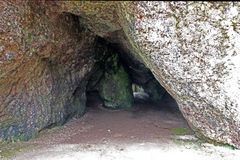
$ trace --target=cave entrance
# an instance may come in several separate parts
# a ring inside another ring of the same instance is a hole
[[[80,141],[85,143],[94,142],[98,143],[105,141],[127,141],[148,142],[162,140],[166,140],[172,136],[178,134],[186,134],[190,131],[188,126],[180,111],[176,102],[157,81],[149,70],[140,62],[123,54],[117,52],[115,48],[110,47],[110,51],[105,48],[105,53],[109,52],[109,55],[105,55],[100,59],[90,77],[87,87],[87,94],[86,112],[80,123],[83,123],[90,127],[86,134],[82,135]]]
[[[139,57],[135,57],[127,46],[113,41],[111,38],[105,39],[98,37],[93,45],[91,55],[87,54],[83,56],[78,56],[83,60],[88,60],[93,62],[94,66],[90,73],[87,74],[82,81],[77,83],[78,85],[73,92],[68,105],[65,106],[66,110],[66,121],[70,120],[74,117],[82,117],[65,124],[66,130],[70,135],[59,134],[65,137],[63,141],[70,144],[82,143],[86,144],[91,143],[100,143],[106,140],[135,141],[152,141],[156,142],[159,140],[168,138],[175,134],[174,130],[178,132],[179,129],[181,133],[189,129],[188,125],[179,110],[175,101],[157,81],[150,70],[146,67]],[[82,23],[81,17],[72,15],[75,24],[77,24],[75,29],[81,30],[87,30]]]
[[[82,128],[88,128],[84,134],[79,133],[79,137],[82,137],[77,140],[81,143],[102,143],[106,144],[114,142],[121,143],[158,143],[167,142],[172,139],[172,137],[180,136],[191,133],[191,132],[185,120],[179,110],[176,102],[169,94],[165,94],[161,101],[162,102],[157,103],[152,101],[146,93],[142,90],[134,93],[134,103],[132,107],[128,109],[117,109],[115,110],[104,107],[103,101],[97,92],[87,92],[87,106],[85,115],[79,121],[84,127]],[[76,141],[69,140],[70,143],[76,143]]]

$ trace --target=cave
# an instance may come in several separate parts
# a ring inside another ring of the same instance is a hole
[[[118,139],[131,140],[155,141],[187,136],[218,144],[225,144],[238,148],[240,144],[240,133],[239,68],[239,28],[237,24],[239,20],[239,4],[231,2],[222,3],[204,2],[181,2],[113,1],[109,2],[101,1],[27,1],[21,2],[9,1],[0,1],[0,142],[19,141],[31,143],[35,141],[39,142],[38,136],[45,134],[44,138],[40,139],[43,143],[48,141],[46,132],[61,128],[67,128],[54,132],[59,136],[51,142],[56,143],[61,141],[68,144],[81,143],[87,144],[89,140],[114,140]],[[216,21],[216,13],[220,18]],[[71,133],[70,137],[64,133]]]
[[[187,124],[181,114],[175,101],[155,78],[150,69],[148,69],[137,55],[131,54],[131,50],[126,42],[126,38],[122,30],[117,30],[106,37],[95,34],[87,24],[88,22],[83,17],[75,15],[71,13],[63,12],[56,19],[59,30],[55,30],[55,26],[53,26],[54,32],[61,33],[60,36],[64,38],[63,33],[68,40],[62,44],[64,49],[55,48],[59,53],[52,56],[43,54],[49,50],[44,50],[39,54],[34,55],[38,69],[30,75],[26,71],[26,78],[22,81],[26,81],[26,89],[20,89],[18,93],[18,98],[10,99],[6,103],[7,107],[0,113],[0,118],[3,118],[0,128],[0,138],[7,140],[29,140],[48,129],[61,125],[65,125],[74,118],[82,118],[92,110],[99,110],[106,111],[110,117],[112,112],[119,112],[121,114],[127,112],[134,117],[139,114],[144,116],[144,110],[150,110],[150,113],[159,112],[159,117],[164,117],[165,114],[174,114],[184,123],[178,124],[177,119],[174,123],[181,125],[174,128],[188,128]],[[42,10],[41,6],[31,5],[33,11]],[[170,127],[164,126],[169,133],[165,135],[172,135]],[[33,33],[29,34],[30,40],[34,42]],[[29,91],[32,86],[37,87]],[[24,63],[34,63],[30,61]],[[29,97],[28,94],[35,95]],[[21,121],[16,120],[20,117]],[[37,75],[41,75],[38,79]],[[38,83],[43,85],[38,86]]]
[[[193,133],[182,115],[175,100],[160,84],[155,78],[149,69],[143,64],[132,56],[128,54],[118,45],[108,41],[100,37],[98,37],[96,41],[96,50],[95,65],[87,78],[86,89],[84,96],[86,105],[79,105],[84,99],[78,98],[83,95],[74,93],[73,95],[77,101],[77,107],[82,108],[85,110],[80,109],[80,113],[74,113],[73,116],[78,114],[78,123],[83,124],[92,125],[92,129],[89,129],[86,134],[76,133],[80,137],[77,139],[69,139],[66,143],[103,143],[103,141],[138,142],[156,142],[156,139],[167,139],[173,136],[188,134],[192,135]],[[79,90],[83,87],[79,87],[75,90]]]

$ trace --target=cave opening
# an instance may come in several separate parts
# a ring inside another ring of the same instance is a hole
[[[78,143],[82,142],[87,143],[90,141],[99,142],[100,139],[116,138],[120,140],[130,140],[132,136],[136,139],[149,141],[158,138],[165,138],[175,134],[172,129],[177,128],[190,130],[187,123],[179,110],[176,102],[161,85],[155,78],[151,71],[145,66],[141,59],[132,53],[128,46],[122,30],[114,32],[108,37],[103,38],[99,36],[95,35],[93,44],[91,49],[87,48],[83,51],[79,49],[76,54],[75,60],[74,73],[70,70],[66,73],[71,73],[70,76],[74,78],[78,74],[78,70],[83,70],[80,64],[89,63],[94,64],[84,77],[77,80],[71,80],[67,83],[74,83],[75,87],[69,89],[72,93],[64,107],[64,115],[63,120],[59,122],[66,125],[71,124],[73,119],[73,127],[76,128],[75,132],[76,136],[67,138],[69,143]],[[73,25],[69,31],[75,30],[70,36],[76,36],[80,41],[93,34],[84,23],[84,18],[68,13],[62,14],[66,19],[66,23]],[[52,70],[55,72],[61,68],[61,65],[56,65]],[[86,130],[86,133],[82,134],[81,130],[87,127],[91,128]],[[51,124],[43,129],[50,128],[57,125],[55,122],[53,126]],[[88,45],[86,40],[86,44],[82,43],[84,45]],[[74,123],[76,119],[78,123]],[[120,41],[125,43],[118,43]],[[65,55],[70,57],[70,55]]]
[[[7,139],[12,139],[12,137],[20,137],[24,140],[28,140],[41,132],[54,127],[69,124],[66,122],[77,120],[78,124],[74,127],[79,127],[94,126],[92,131],[90,128],[87,132],[94,137],[99,137],[97,133],[99,129],[103,136],[108,134],[104,132],[110,130],[115,135],[113,128],[120,134],[127,133],[124,137],[130,137],[136,135],[141,134],[140,139],[153,136],[157,137],[163,135],[167,136],[172,135],[171,128],[188,128],[187,124],[178,108],[177,104],[155,78],[152,73],[139,58],[132,54],[123,35],[123,30],[117,31],[108,37],[101,38],[94,33],[90,31],[84,23],[84,19],[78,16],[68,13],[62,13],[57,20],[61,22],[58,29],[65,34],[67,40],[62,43],[64,49],[58,49],[58,55],[52,56],[34,55],[38,58],[37,65],[39,62],[39,73],[42,77],[34,79],[31,85],[36,83],[38,88],[33,92],[35,96],[29,98],[28,94],[22,93],[26,99],[30,100],[34,107],[28,107],[23,103],[19,108],[15,103],[11,103],[12,107],[8,107],[7,114],[20,117],[25,110],[32,109],[28,112],[35,116],[23,116],[23,125],[16,122],[17,129],[13,131],[11,122],[4,127],[4,131],[0,132],[0,137]],[[86,135],[79,131],[75,131],[78,136],[77,142],[83,140]],[[67,137],[74,141],[75,137]],[[19,98],[19,104],[23,99]],[[21,107],[21,111],[17,110]],[[124,42],[124,44],[118,42]],[[38,75],[38,72],[34,74]]]
[[[86,99],[87,97],[85,114],[83,117],[83,123],[85,122],[92,126],[87,135],[83,135],[81,142],[101,142],[98,140],[136,141],[156,141],[156,139],[163,139],[168,138],[175,134],[178,134],[176,130],[184,130],[184,134],[190,133],[189,127],[178,108],[178,106],[176,102],[159,83],[155,78],[149,69],[146,68],[143,64],[132,57],[130,57],[115,45],[110,43],[99,37],[98,42],[102,56],[98,55],[97,62],[89,78],[86,90]]]
[[[46,55],[34,55],[37,59],[38,69],[34,75],[36,77],[30,85],[36,85],[31,92],[31,96],[27,93],[22,92],[18,99],[17,103],[9,103],[13,106],[7,108],[12,109],[6,112],[11,113],[12,117],[20,117],[24,120],[17,122],[7,119],[5,127],[0,125],[0,138],[9,139],[17,138],[23,140],[28,140],[39,134],[40,136],[35,139],[30,140],[29,144],[74,144],[105,143],[117,141],[120,142],[153,142],[158,143],[170,139],[172,135],[181,134],[189,134],[189,128],[178,107],[175,101],[160,84],[155,78],[151,71],[145,66],[141,60],[135,57],[128,48],[119,43],[117,39],[122,37],[101,38],[89,31],[85,25],[81,23],[82,18],[68,13],[63,13],[59,18],[63,24],[59,24],[60,31],[64,33],[60,37],[66,36],[69,39],[60,44],[64,46],[57,51],[52,52],[60,52],[54,56]],[[29,99],[29,106],[23,103],[25,99]],[[121,33],[123,31],[119,31],[115,34]],[[29,113],[24,116],[23,113]]]
[[[155,78],[151,71],[145,65],[137,55],[132,54],[126,43],[123,31],[117,31],[105,39],[96,35],[92,49],[92,53],[87,50],[84,54],[80,52],[77,58],[90,61],[94,64],[90,72],[85,75],[73,92],[70,101],[70,105],[65,106],[66,117],[64,123],[73,121],[73,128],[77,127],[75,131],[76,136],[68,137],[67,143],[100,143],[105,140],[134,141],[157,141],[160,139],[167,139],[173,135],[178,134],[179,130],[185,134],[191,132],[186,121],[179,110],[176,102],[161,85]],[[85,20],[81,17],[66,13],[74,23],[73,28],[78,32],[90,31],[84,23]],[[78,123],[74,123],[76,117]],[[83,134],[81,130],[87,130]],[[83,34],[83,38],[88,35]],[[124,42],[125,44],[119,42]]]

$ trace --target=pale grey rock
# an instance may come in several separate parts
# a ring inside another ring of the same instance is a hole
[[[239,23],[240,19],[240,3],[228,2],[126,2],[119,5],[122,25],[127,36],[129,43],[133,45],[134,51],[140,55],[144,62],[162,85],[176,100],[182,113],[192,128],[202,135],[213,140],[234,145],[240,147],[240,44],[240,27]]]

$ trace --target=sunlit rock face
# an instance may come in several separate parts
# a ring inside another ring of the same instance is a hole
[[[121,22],[129,41],[145,63],[165,89],[177,100],[180,109],[190,125],[197,133],[216,141],[231,144],[240,147],[240,62],[240,3],[226,2],[122,2],[119,6]]]

